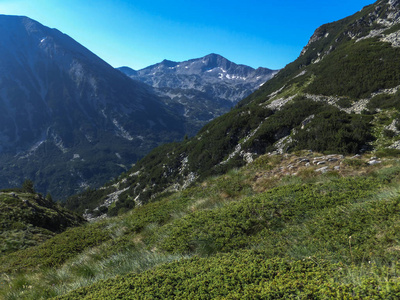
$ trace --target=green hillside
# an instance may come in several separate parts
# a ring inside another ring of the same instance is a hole
[[[397,12],[400,8],[398,2],[378,1],[352,16],[336,22],[324,25],[317,29],[297,60],[289,64],[257,91],[239,103],[237,107],[206,125],[196,136],[181,143],[170,144],[156,149],[104,189],[90,195],[80,195],[69,198],[65,206],[82,213],[85,209],[93,210],[109,200],[113,193],[118,192],[117,201],[102,207],[93,214],[115,215],[152,200],[157,195],[186,187],[195,181],[224,173],[233,168],[241,167],[259,156],[270,152],[287,153],[305,149],[325,153],[353,154],[400,148],[399,122],[400,50],[396,43],[397,34],[399,30]]]
[[[154,150],[131,169],[100,189],[91,189],[67,199],[65,207],[86,216],[90,221],[78,227],[72,227],[45,240],[8,251],[0,256],[0,297],[8,299],[400,299],[400,137],[399,104],[400,68],[398,40],[400,17],[400,1],[380,0],[350,17],[318,28],[298,58],[227,114],[209,123],[194,137],[181,142],[164,145]],[[12,196],[4,193],[7,202]]]
[[[84,223],[84,219],[68,211],[52,201],[51,196],[45,198],[40,194],[35,193],[31,182],[25,181],[23,188],[12,189],[0,191],[0,257],[11,252],[37,245],[44,241],[65,230],[69,227],[78,226]]]
[[[298,297],[317,299],[352,297],[362,299],[376,295],[383,299],[396,298],[400,291],[397,260],[399,256],[400,168],[397,158],[389,157],[377,159],[367,155],[353,158],[336,155],[322,156],[308,151],[289,155],[264,155],[243,168],[230,171],[224,175],[210,178],[192,187],[139,207],[124,215],[95,222],[65,231],[37,246],[15,252],[0,258],[2,294],[5,299],[46,299],[57,296],[61,299],[96,299],[169,298],[236,299],[260,297],[267,299]],[[327,167],[328,171],[322,174],[321,166]]]

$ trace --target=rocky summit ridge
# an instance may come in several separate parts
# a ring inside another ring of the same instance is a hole
[[[209,121],[229,111],[234,105],[257,89],[276,74],[279,70],[272,70],[265,68],[261,68],[254,69],[251,67],[234,63],[220,55],[216,54],[210,54],[203,57],[181,62],[176,62],[165,60],[161,62],[137,71],[127,67],[122,67],[118,69],[133,79],[141,81],[153,87],[160,97],[162,97],[165,103],[179,114],[187,119],[196,129],[193,133],[194,134]]]

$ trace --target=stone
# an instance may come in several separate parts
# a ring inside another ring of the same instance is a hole
[[[382,163],[380,162],[382,161],[375,160],[371,160],[367,163],[370,165],[374,165]]]
[[[329,168],[330,167],[325,166],[327,167],[323,167],[315,170],[317,172],[325,173],[328,172]]]

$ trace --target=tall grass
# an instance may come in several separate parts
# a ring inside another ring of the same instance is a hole
[[[189,256],[174,254],[166,254],[158,253],[142,249],[133,250],[117,253],[109,257],[100,258],[101,248],[96,249],[92,249],[70,261],[60,268],[56,269],[46,268],[37,273],[27,274],[20,274],[13,280],[2,278],[8,286],[4,288],[1,294],[5,300],[18,299],[46,299],[67,293],[73,290],[90,285],[101,280],[104,280],[129,273],[139,273],[155,267],[156,266],[174,261],[188,258]]]

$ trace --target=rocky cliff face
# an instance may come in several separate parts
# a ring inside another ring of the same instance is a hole
[[[209,121],[218,116],[226,112],[238,102],[258,88],[267,81],[271,79],[278,71],[262,68],[254,69],[244,65],[238,65],[217,54],[211,54],[204,57],[182,62],[176,62],[165,60],[158,64],[153,65],[138,71],[133,70],[125,66],[118,69],[133,79],[141,81],[149,85],[153,86],[158,93],[164,100],[166,104],[186,118],[191,124],[195,125],[196,130],[194,133]]]
[[[185,133],[182,119],[178,117],[167,108],[148,86],[140,82],[131,80],[66,35],[57,30],[48,28],[28,18],[2,15],[0,19],[0,161],[2,168],[0,172],[0,187],[16,186],[26,177],[35,181],[39,190],[43,192],[51,191],[58,197],[76,192],[90,185],[98,185],[128,168],[139,158],[161,143],[181,139]]]

